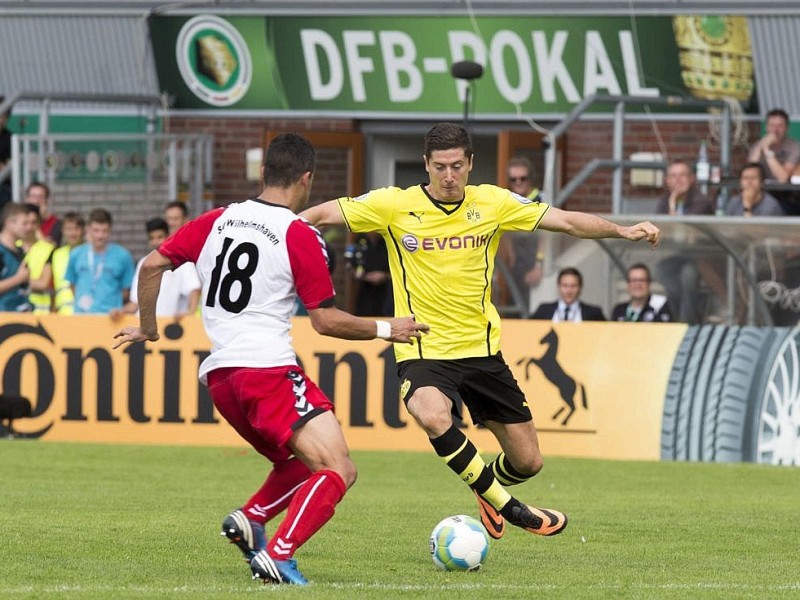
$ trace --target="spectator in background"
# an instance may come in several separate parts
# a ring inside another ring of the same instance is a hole
[[[783,109],[775,108],[768,112],[766,118],[766,134],[755,144],[751,148],[748,155],[748,163],[759,163],[764,171],[766,179],[771,179],[783,183],[788,182],[794,170],[800,163],[800,144],[787,136],[789,125],[789,116]]]
[[[0,114],[0,172],[4,169],[11,157],[11,139],[12,133],[7,127],[7,123],[10,117],[10,109]],[[7,203],[11,201],[12,196],[11,183],[10,177],[0,180],[0,210]],[[5,97],[0,96],[0,105],[5,101]]]
[[[372,232],[357,236],[354,243],[345,252],[349,268],[359,285],[354,313],[358,316],[389,316],[394,315],[391,280],[389,269],[388,254],[385,242],[379,234]]]
[[[551,320],[557,322],[606,321],[600,307],[582,302],[580,298],[583,283],[582,274],[576,268],[568,267],[558,273],[558,287],[559,301],[551,303],[544,303],[539,306],[531,317],[533,319]]]
[[[748,162],[759,164],[765,172],[762,178],[780,183],[788,183],[800,163],[800,144],[787,136],[789,125],[789,116],[783,109],[777,108],[767,112],[766,123],[766,134],[757,143],[753,145],[748,155]],[[800,214],[800,194],[791,190],[775,190],[773,195],[782,206],[784,213],[794,215]]]
[[[23,235],[25,226],[25,207],[17,203],[7,203],[2,210],[2,229],[0,229],[0,311],[19,312],[29,312],[31,308],[27,295],[27,285],[29,277],[29,271],[27,266],[24,262],[24,251],[16,245]]]
[[[617,304],[614,308],[612,314],[612,320],[617,321],[640,322],[669,322],[673,320],[671,308],[668,303],[667,297],[659,294],[652,294],[650,290],[651,280],[650,270],[645,264],[637,263],[627,269],[627,288],[631,299],[627,302]]]
[[[121,308],[129,299],[129,294],[135,268],[133,258],[128,250],[110,240],[112,225],[112,218],[109,212],[104,209],[93,209],[89,214],[86,233],[88,241],[76,248],[71,252],[66,274],[66,278],[71,284],[76,301],[74,310],[75,314],[108,314],[114,309]]]
[[[758,163],[749,163],[743,167],[740,173],[740,194],[730,199],[725,210],[725,215],[750,217],[757,216],[784,216],[785,212],[779,201],[769,193],[763,190],[764,174],[763,167]]]
[[[52,256],[55,246],[52,242],[40,237],[41,216],[37,205],[27,203],[22,205],[25,209],[24,224],[18,245],[22,248],[25,256],[24,261],[29,270],[29,302],[31,303],[33,312],[39,314],[47,314],[51,312],[53,299],[52,286]]]
[[[54,292],[54,311],[59,314],[74,314],[74,294],[70,283],[66,278],[66,273],[69,262],[70,254],[73,249],[84,243],[84,237],[85,221],[77,212],[70,212],[64,215],[62,223],[63,244],[53,252],[52,259],[53,284]]]
[[[711,279],[710,283],[724,298],[724,284],[706,259],[696,259],[680,254],[675,254],[660,261],[656,267],[658,278],[666,289],[668,298],[675,311],[679,321],[693,324],[701,321],[700,298],[698,291],[701,270],[706,279]],[[705,196],[697,186],[693,170],[687,162],[680,160],[674,160],[668,166],[665,179],[666,190],[656,206],[656,213],[674,216],[689,215],[714,215],[714,207],[710,199]],[[723,289],[719,291],[719,284]]]
[[[156,316],[178,318],[194,313],[197,309],[201,290],[201,284],[194,265],[190,263],[184,263],[176,269],[165,271],[162,277],[162,282],[156,305]],[[169,235],[169,228],[167,222],[159,217],[148,220],[145,226],[148,237],[148,243],[151,250],[157,250]],[[116,318],[124,314],[136,314],[138,310],[138,282],[140,271],[146,256],[138,262],[131,286],[130,299],[121,309],[116,309],[111,312],[112,318]]]
[[[544,254],[543,249],[543,239],[541,235],[526,232],[507,234],[501,238],[497,253],[497,257],[510,273],[512,281],[507,281],[505,276],[497,269],[495,282],[498,304],[502,305],[517,304],[511,286],[516,287],[520,294],[525,316],[530,309],[530,289],[538,286],[542,279]],[[529,159],[523,156],[515,156],[509,162],[507,168],[508,190],[530,200],[538,197],[540,191],[533,186],[533,166]]]
[[[34,182],[29,185],[25,192],[25,202],[34,205],[38,207],[41,219],[40,230],[43,237],[54,243],[56,247],[61,245],[62,235],[62,224],[60,219],[50,211],[50,191],[48,186],[44,183]]]
[[[171,235],[175,233],[180,227],[188,221],[188,210],[186,204],[178,200],[168,202],[164,209],[164,218],[169,228],[168,234]]]
[[[680,215],[710,215],[714,213],[714,208],[712,203],[700,190],[696,185],[696,181],[692,168],[685,160],[673,160],[668,167],[665,179],[666,191],[657,204],[656,210],[657,214]]]

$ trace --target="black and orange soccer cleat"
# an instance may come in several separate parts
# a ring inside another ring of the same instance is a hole
[[[522,504],[511,508],[512,517],[509,517],[509,522],[530,532],[538,535],[547,536],[556,535],[565,529],[568,521],[567,516],[559,511],[551,509],[541,509]]]
[[[477,492],[475,492],[476,497],[478,502],[480,519],[488,534],[494,539],[500,539],[505,532],[505,518],[487,501]]]
[[[221,535],[227,537],[231,543],[236,545],[240,550],[244,556],[245,561],[249,562],[256,554],[266,546],[264,527],[260,524],[247,518],[245,514],[240,508],[230,513],[223,521]]]

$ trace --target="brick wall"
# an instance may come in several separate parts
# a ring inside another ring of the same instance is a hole
[[[302,132],[313,131],[354,131],[354,123],[348,120],[302,120],[247,118],[201,118],[172,116],[165,122],[165,132],[175,134],[210,134],[214,136],[213,183],[211,193],[215,205],[222,205],[257,195],[261,190],[258,184],[246,181],[246,151],[251,148],[262,147],[265,133],[269,130]],[[346,157],[343,152],[332,150],[319,150],[318,169],[312,194],[312,202],[341,195],[341,190],[346,184]]]
[[[166,183],[154,183],[148,187],[138,183],[120,183],[112,181],[107,183],[58,183],[52,186],[53,211],[60,216],[71,211],[79,212],[85,219],[93,208],[103,208],[109,211],[113,217],[112,240],[127,248],[137,260],[149,251],[144,223],[149,219],[162,216],[168,192]]]

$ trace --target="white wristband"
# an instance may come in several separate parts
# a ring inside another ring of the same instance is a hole
[[[386,339],[390,338],[392,333],[391,328],[391,323],[387,321],[380,320],[376,321],[377,331],[376,338]]]

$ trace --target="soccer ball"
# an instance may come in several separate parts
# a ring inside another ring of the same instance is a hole
[[[475,518],[464,515],[455,515],[447,518],[438,523],[431,533],[430,540],[430,551],[434,564],[439,570],[454,571],[476,571],[482,566],[487,557],[489,549],[489,538],[483,525]]]

